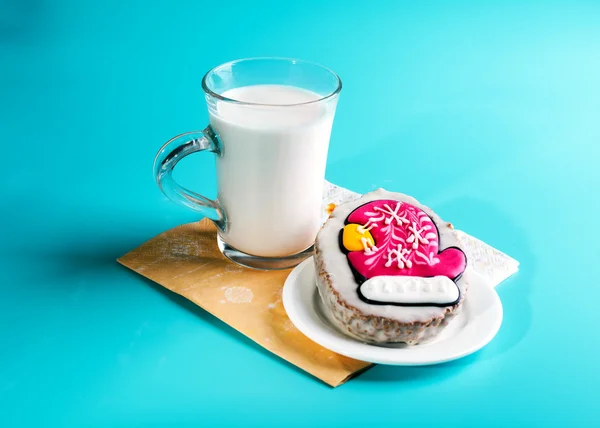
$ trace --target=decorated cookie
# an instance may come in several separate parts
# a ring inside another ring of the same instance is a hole
[[[433,338],[457,313],[464,299],[469,284],[465,274],[467,260],[449,223],[445,223],[428,208],[421,205],[413,198],[402,194],[388,192],[380,189],[357,200],[337,207],[317,237],[315,262],[317,266],[319,291],[324,302],[341,328],[352,335],[371,342],[403,342],[414,344]]]
[[[463,274],[466,267],[466,256],[459,248],[451,247],[440,251],[438,229],[434,222],[422,209],[406,202],[385,199],[372,201],[357,208],[347,218],[342,232],[341,250],[347,253],[349,264],[359,285],[358,292],[360,297],[367,302],[379,304],[388,304],[412,306],[448,306],[457,303],[460,296],[458,288],[453,281]],[[398,280],[398,276],[418,277],[423,279],[409,282],[404,280]],[[380,292],[376,292],[372,280],[375,276],[379,278],[376,283],[382,287]],[[427,278],[437,278],[433,282]]]

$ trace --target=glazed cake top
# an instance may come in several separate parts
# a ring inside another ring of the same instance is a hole
[[[453,229],[431,210],[409,196],[380,189],[365,195],[357,200],[343,204],[335,209],[317,237],[316,246],[324,268],[331,278],[332,287],[340,294],[347,304],[352,305],[366,315],[372,315],[395,319],[401,322],[426,321],[434,317],[440,317],[450,307],[456,304],[466,292],[467,279],[464,273],[467,261]]]

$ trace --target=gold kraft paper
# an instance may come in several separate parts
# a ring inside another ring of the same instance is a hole
[[[279,271],[261,271],[244,268],[226,259],[217,248],[216,227],[208,220],[183,225],[162,233],[119,259],[119,263],[170,290],[185,297],[254,341],[266,349],[334,387],[342,384],[372,364],[342,356],[320,346],[303,335],[290,321],[284,309],[281,298],[284,282],[291,270]]]

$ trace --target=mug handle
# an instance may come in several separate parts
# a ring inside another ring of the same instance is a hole
[[[153,169],[156,182],[160,189],[171,201],[200,213],[211,220],[224,232],[226,227],[226,220],[224,211],[217,200],[212,200],[185,188],[177,183],[172,176],[173,170],[179,161],[189,154],[207,150],[219,156],[221,155],[221,144],[219,138],[212,128],[209,126],[202,131],[194,131],[181,134],[173,138],[163,145],[155,157]]]

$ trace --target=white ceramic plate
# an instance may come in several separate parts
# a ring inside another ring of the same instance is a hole
[[[503,314],[501,302],[495,290],[474,273],[462,310],[441,333],[436,339],[425,344],[410,346],[403,344],[384,346],[368,344],[352,338],[339,331],[331,321],[328,314],[325,310],[317,289],[313,259],[309,258],[294,269],[286,280],[283,291],[283,304],[290,319],[299,330],[309,338],[322,346],[342,355],[367,362],[392,365],[426,365],[446,362],[466,356],[482,348],[495,336],[501,325]]]

